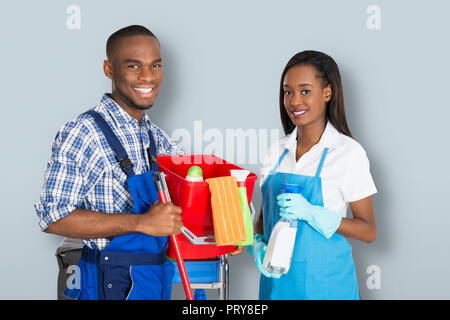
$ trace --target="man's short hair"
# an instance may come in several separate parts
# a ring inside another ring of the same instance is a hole
[[[107,41],[106,48],[106,54],[108,59],[110,59],[112,54],[113,49],[115,45],[118,41],[119,40],[125,37],[135,36],[139,35],[143,35],[153,37],[158,40],[156,36],[148,29],[145,27],[141,25],[131,25],[118,30],[111,35],[110,35]]]

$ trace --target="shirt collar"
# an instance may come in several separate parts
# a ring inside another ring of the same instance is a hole
[[[339,145],[340,134],[332,124],[328,120],[325,129],[318,143],[310,149],[318,148],[322,149],[326,147],[330,149],[335,148]],[[296,152],[297,144],[297,127],[295,127],[292,133],[287,136],[287,140],[285,148],[291,151]]]
[[[101,104],[103,104],[107,110],[118,127],[122,127],[128,124],[130,124],[136,127],[139,127],[139,122],[131,116],[118,104],[111,98],[109,94],[105,93],[101,100]],[[150,120],[147,114],[144,112],[141,122],[145,127],[150,128]]]

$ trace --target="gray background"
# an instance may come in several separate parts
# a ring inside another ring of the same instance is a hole
[[[0,299],[55,299],[57,266],[54,253],[60,237],[41,233],[32,204],[39,198],[45,168],[56,131],[66,122],[97,103],[103,93],[110,91],[110,83],[102,71],[106,39],[113,31],[130,24],[144,24],[158,36],[162,43],[165,78],[162,90],[149,116],[170,135],[175,129],[184,128],[192,132],[195,120],[202,120],[203,129],[216,128],[225,134],[226,129],[281,129],[278,112],[278,88],[281,71],[290,57],[301,50],[312,49],[326,52],[336,60],[342,72],[347,115],[353,135],[365,148],[371,161],[371,170],[379,192],[374,198],[378,230],[378,239],[370,244],[352,240],[362,299],[449,299],[450,295],[448,230],[450,222],[448,205],[449,155],[447,140],[449,136],[448,74],[450,65],[448,40],[450,4],[444,1],[331,1],[192,0],[188,1],[3,1],[0,6],[2,123],[0,130],[2,153],[0,160],[2,214],[0,238]],[[249,254],[231,258],[231,299],[257,299],[259,276]],[[72,31],[66,27],[67,7],[73,3],[81,8],[81,29]],[[381,9],[381,30],[369,30],[365,24],[370,15],[365,11],[372,3]],[[370,275],[366,271],[373,264],[381,270],[380,288],[370,290],[365,283]],[[258,174],[258,163],[240,163]],[[181,288],[174,288],[174,298],[184,299]],[[258,210],[261,204],[258,188],[253,199]]]

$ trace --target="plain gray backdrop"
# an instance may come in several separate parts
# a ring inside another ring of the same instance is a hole
[[[317,1],[206,0],[114,1],[18,1],[3,1],[0,7],[2,124],[0,128],[2,154],[0,161],[2,213],[0,239],[0,299],[55,299],[57,268],[54,252],[61,237],[41,233],[33,205],[39,198],[44,172],[56,131],[66,122],[98,103],[104,92],[110,92],[110,81],[104,76],[102,68],[107,37],[119,28],[132,24],[142,24],[152,30],[161,40],[165,77],[160,94],[149,114],[152,120],[170,134],[182,127],[192,133],[192,144],[203,137],[194,137],[194,121],[201,121],[203,130],[216,129],[225,135],[226,129],[281,130],[278,108],[278,91],[281,72],[292,55],[307,48],[322,51],[335,58],[341,70],[348,121],[353,135],[366,148],[378,193],[374,198],[378,232],[377,240],[370,244],[351,240],[362,299],[449,299],[450,265],[448,231],[450,226],[449,195],[449,125],[448,80],[450,52],[448,42],[450,4],[444,1],[321,0]],[[231,259],[231,299],[258,299],[259,275],[249,254],[245,253]],[[71,4],[80,8],[80,29],[70,29],[67,24],[72,14],[66,11]],[[367,24],[372,15],[366,10],[372,5],[379,7],[380,29],[370,29]],[[259,163],[244,163],[240,165],[259,174]],[[173,299],[184,299],[183,291],[178,285],[174,290]],[[258,186],[253,199],[258,212],[261,198]]]

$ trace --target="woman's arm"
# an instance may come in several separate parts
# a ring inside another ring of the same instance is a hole
[[[260,213],[255,224],[254,229],[254,234],[263,234],[263,221],[262,204],[261,206]]]
[[[375,218],[374,210],[372,200],[372,196],[370,196],[360,200],[349,203],[353,214],[353,218],[343,218],[339,227],[336,232],[346,237],[347,237],[363,241],[369,243],[375,240],[377,232]]]

